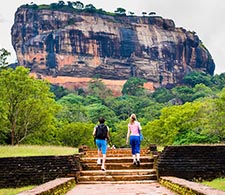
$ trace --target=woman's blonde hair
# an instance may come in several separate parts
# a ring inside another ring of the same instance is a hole
[[[130,119],[130,124],[131,124],[135,123],[133,122],[137,120],[137,119],[135,114],[131,114]]]

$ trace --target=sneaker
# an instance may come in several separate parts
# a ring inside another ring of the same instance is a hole
[[[133,161],[133,165],[136,166],[137,165],[137,161]]]
[[[137,161],[137,166],[140,167],[140,161]]]
[[[97,165],[101,165],[101,159],[98,159],[97,161]]]
[[[105,167],[102,167],[101,165],[101,170],[104,171],[106,171]]]

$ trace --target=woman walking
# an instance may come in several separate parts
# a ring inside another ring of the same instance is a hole
[[[142,129],[140,123],[138,122],[135,114],[133,114],[130,116],[130,120],[128,125],[128,129],[126,143],[127,145],[130,140],[130,143],[132,151],[133,164],[139,166],[140,166],[140,134],[139,130],[140,132]]]

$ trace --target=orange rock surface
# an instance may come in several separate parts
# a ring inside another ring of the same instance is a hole
[[[58,85],[71,90],[75,90],[79,88],[87,89],[88,85],[88,83],[93,79],[91,78],[86,78],[84,77],[80,78],[76,77],[60,76],[55,77],[42,75],[36,75],[35,73],[31,73],[30,75],[36,78],[40,78],[48,81],[52,84]],[[113,80],[101,79],[101,80],[106,86],[108,88],[112,91],[114,96],[118,96],[122,95],[121,90],[122,92],[123,85],[125,84],[126,80]],[[144,88],[150,91],[154,91],[154,88],[153,83],[147,82],[148,83],[144,83]]]

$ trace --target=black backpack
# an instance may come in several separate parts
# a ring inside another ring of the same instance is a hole
[[[108,128],[107,127],[105,124],[99,124],[96,128],[96,132],[95,137],[96,139],[100,139],[105,140],[107,137]]]

